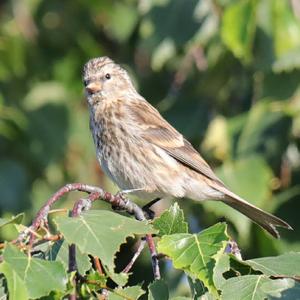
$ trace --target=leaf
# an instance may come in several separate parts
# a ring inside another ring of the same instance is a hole
[[[221,288],[222,294],[222,299],[226,300],[231,299],[256,300],[260,300],[264,299],[268,296],[273,296],[280,297],[282,291],[286,290],[294,285],[294,281],[291,279],[281,279],[273,280],[263,275],[246,275],[228,279]]]
[[[192,278],[191,276],[187,276],[187,279],[191,293],[192,297],[192,299],[198,299],[202,297],[206,292],[207,290],[203,284],[200,280],[196,278]]]
[[[9,219],[10,218],[0,218],[0,228],[6,226],[4,225],[13,224],[20,224],[22,221],[24,217],[24,213],[21,213],[15,216],[13,216]]]
[[[300,283],[295,281],[294,284],[294,286],[288,289],[283,291],[281,294],[280,300],[300,300]],[[278,297],[270,297],[270,299],[274,300],[278,299]]]
[[[15,270],[13,270],[9,264],[5,262],[2,262],[0,266],[0,272],[3,273],[7,281],[9,297],[10,300],[17,300],[21,299],[24,300],[29,299],[28,293],[24,282],[18,275]]]
[[[138,15],[136,7],[131,5],[130,6],[120,2],[116,2],[113,6],[113,8],[110,12],[110,20],[105,25],[105,29],[116,39],[120,42],[122,42],[128,39],[133,31],[138,20]]]
[[[230,270],[230,264],[229,255],[225,254],[221,254],[223,255],[220,255],[219,259],[216,263],[213,273],[213,280],[216,287],[217,288],[219,289],[225,282],[226,281],[224,277],[223,278],[223,273]]]
[[[245,125],[237,144],[237,153],[239,157],[245,157],[262,152],[269,161],[273,160],[277,164],[278,156],[283,154],[288,143],[287,131],[291,125],[291,120],[284,111],[284,108],[276,108],[276,103],[271,102],[267,99],[259,101],[252,107]]]
[[[29,298],[37,298],[48,295],[52,291],[64,291],[67,283],[67,278],[65,270],[60,262],[53,262],[47,261],[37,258],[30,257],[21,252],[18,248],[8,243],[4,250],[3,257],[6,263],[11,268],[12,272],[15,272],[10,274],[17,274],[22,283],[26,287]],[[19,284],[19,280],[15,279],[14,285]]]
[[[153,223],[154,228],[158,230],[158,234],[159,236],[168,235],[176,233],[187,233],[188,231],[188,225],[185,221],[183,212],[179,207],[177,203],[173,203],[175,204],[173,205],[158,218],[155,219]]]
[[[291,5],[287,1],[275,0],[271,3],[273,4],[274,24],[273,22],[274,40],[274,46],[275,52],[277,57],[279,57],[291,51],[291,50],[295,50],[300,47],[300,38],[299,40],[300,32],[300,25],[299,21],[291,8]]]
[[[299,69],[300,67],[300,47],[298,47],[298,49],[293,50],[281,56],[274,62],[272,66],[272,70],[276,73],[285,72],[290,72],[294,70],[295,69]]]
[[[23,103],[25,109],[30,110],[34,110],[39,108],[48,103],[61,103],[63,100],[68,99],[68,94],[66,89],[61,82],[55,81],[48,81],[46,82],[40,82],[33,87],[25,97]]]
[[[1,274],[0,281],[0,299],[3,300],[7,300],[8,298],[8,294],[7,281],[4,275],[5,274]],[[2,272],[1,269],[1,263],[0,266],[0,273]]]
[[[47,257],[49,257],[49,260],[62,262],[61,263],[65,266],[66,270],[68,268],[69,254],[69,249],[68,244],[65,240],[60,240],[55,243],[47,253]],[[91,267],[92,266],[89,258],[86,254],[82,254],[79,250],[77,246],[76,248],[76,262],[78,270],[81,275],[84,275]]]
[[[216,116],[210,123],[206,133],[205,139],[202,143],[202,147],[205,152],[210,154],[211,156],[216,158],[222,161],[228,157],[230,153],[230,143],[228,131],[228,126],[226,118],[222,116]]]
[[[87,283],[90,289],[93,290],[97,290],[97,289],[106,287],[107,279],[105,274],[99,274],[99,272],[93,269],[89,271],[89,272],[86,276],[87,281],[90,281],[97,282],[97,285],[93,284]]]
[[[219,295],[213,281],[213,269],[218,259],[218,254],[224,251],[228,237],[226,233],[226,223],[217,223],[217,224],[205,230],[198,234],[181,234],[165,235],[158,243],[158,251],[167,255],[172,259],[175,268],[183,270],[191,275],[200,279],[213,295]]]
[[[152,56],[151,65],[153,70],[156,71],[160,71],[167,61],[173,57],[176,53],[176,48],[173,40],[169,38],[165,38],[157,47],[154,52]]]
[[[255,32],[256,24],[255,20],[257,0],[243,0],[245,1],[235,2],[227,7],[223,15],[222,25],[221,32],[222,39],[229,49],[233,52],[235,56],[243,60],[247,63],[252,59],[252,49]]]
[[[105,268],[105,272],[108,276],[113,281],[120,287],[122,287],[127,284],[129,276],[129,274],[127,273],[122,272],[120,273],[115,273],[111,270]]]
[[[108,299],[111,300],[125,300],[123,299],[129,300],[133,300],[137,299],[144,294],[145,294],[145,291],[139,286],[129,286],[131,287],[121,288],[117,288],[112,291],[114,292],[109,292],[109,296]]]
[[[168,287],[164,281],[162,280],[157,280],[155,281],[149,285],[148,289],[149,291],[148,300],[168,300],[169,298],[169,294]]]
[[[82,213],[78,218],[64,217],[57,217],[55,221],[59,230],[64,236],[68,243],[77,245],[82,253],[89,254],[99,257],[102,263],[108,267],[112,271],[114,267],[114,261],[115,253],[118,251],[121,244],[126,242],[126,237],[132,237],[136,234],[140,234],[143,235],[154,232],[151,226],[145,222],[141,222],[109,211],[97,210],[93,210]]]
[[[271,257],[265,257],[244,261],[250,265],[253,269],[258,270],[267,275],[272,276],[300,276],[300,272],[299,268],[294,267],[296,266],[300,266],[300,252],[293,252],[287,253],[277,256]]]

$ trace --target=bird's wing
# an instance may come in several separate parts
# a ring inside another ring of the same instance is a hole
[[[169,155],[184,165],[214,181],[222,186],[225,186],[218,177],[214,173],[210,167],[206,162],[187,140],[163,118],[155,108],[145,101],[140,101],[133,106],[128,107],[127,111],[130,115],[130,117],[141,131],[140,136],[142,138],[166,151]]]

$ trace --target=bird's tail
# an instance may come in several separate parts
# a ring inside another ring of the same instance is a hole
[[[277,217],[271,214],[266,212],[255,206],[249,203],[243,199],[233,193],[228,191],[226,199],[221,200],[226,204],[237,210],[252,220],[266,230],[273,236],[276,238],[281,238],[276,228],[277,226],[286,228],[291,230],[293,229],[288,223]]]

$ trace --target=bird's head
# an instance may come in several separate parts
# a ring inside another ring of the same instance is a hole
[[[89,60],[85,65],[83,72],[83,81],[85,88],[86,94],[89,104],[94,105],[99,102],[103,99],[108,99],[112,100],[116,98],[124,96],[126,92],[131,91],[135,92],[135,90],[128,74],[125,70],[108,57],[100,57]]]

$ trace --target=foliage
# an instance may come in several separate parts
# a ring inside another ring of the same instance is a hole
[[[157,241],[159,251],[171,260],[175,268],[181,270],[189,277],[191,291],[189,296],[195,299],[203,295],[216,299],[263,299],[268,296],[280,297],[284,292],[297,293],[299,275],[294,267],[300,260],[300,252],[293,252],[278,256],[246,260],[239,259],[225,250],[229,238],[226,229],[226,224],[218,223],[197,234],[186,233],[186,225],[183,213],[176,202],[168,211],[154,221],[155,227],[161,234]],[[126,238],[137,234],[142,235],[155,232],[152,226],[115,213],[99,210],[93,210],[83,213],[78,217],[73,218],[66,216],[57,217],[55,221],[58,229],[68,243],[76,245],[78,253],[76,260],[80,279],[77,283],[77,291],[79,299],[88,299],[107,291],[108,299],[137,299],[146,293],[145,287],[138,285],[128,285],[128,274],[116,271],[115,255],[120,249],[121,244],[126,243]],[[5,279],[2,283],[3,295],[9,294],[10,299],[33,299],[49,296],[51,300],[57,297],[65,298],[74,288],[74,272],[68,273],[68,269],[70,258],[60,254],[65,251],[63,245],[57,249],[57,242],[48,242],[42,238],[32,249],[24,250],[30,252],[26,254],[22,248],[22,243],[18,246],[8,243],[4,245],[0,267]],[[148,299],[170,299],[169,285],[161,279],[153,282],[148,288]],[[170,233],[165,233],[166,229],[170,227],[168,223],[171,215],[181,215],[181,224],[176,226]],[[101,272],[86,261],[90,260],[91,255],[98,257],[103,268]],[[201,289],[197,287],[199,280],[203,283]],[[42,241],[43,247],[39,248]],[[55,252],[55,256],[49,254]],[[79,267],[85,265],[85,268]],[[114,284],[108,281],[112,280]]]
[[[289,260],[289,253],[300,251],[300,220],[298,216],[300,191],[300,95],[299,91],[300,59],[300,11],[295,0],[255,0],[151,0],[91,1],[29,0],[25,1],[1,1],[0,8],[0,210],[1,215],[0,236],[2,241],[13,240],[52,193],[67,182],[84,182],[102,186],[111,192],[116,190],[99,169],[88,125],[88,114],[82,90],[81,74],[83,64],[92,57],[106,55],[123,64],[133,79],[139,92],[149,101],[180,131],[188,138],[231,189],[256,205],[285,219],[294,228],[293,232],[281,232],[282,238],[277,242],[243,216],[229,208],[214,202],[199,204],[186,199],[181,203],[193,234],[198,235],[201,230],[227,218],[228,234],[238,242],[245,258],[258,257],[280,257]],[[287,279],[275,279],[263,269],[258,269],[249,259],[245,263],[252,271],[238,279],[232,276],[224,286],[225,292],[251,281],[260,288],[259,295],[269,295],[268,291],[276,285],[283,299],[291,299],[300,294],[298,282],[294,287],[284,290],[292,282]],[[19,300],[22,295],[32,295],[21,272],[12,268],[13,264],[1,263],[1,271],[7,278],[7,286]],[[153,225],[161,238],[177,234],[189,234],[182,213],[176,216],[170,210],[165,223],[173,226],[163,227],[163,220],[156,220]],[[188,286],[182,275],[169,269],[167,264],[165,268],[168,297],[186,293]],[[145,253],[128,281],[134,286],[143,281],[145,287],[152,279],[151,267]],[[59,263],[67,270],[68,249],[66,242],[58,241],[45,252],[47,260]],[[78,245],[77,253],[80,271],[91,269],[91,265],[82,246]],[[125,265],[132,251],[129,244],[117,259],[118,265]],[[240,272],[241,264],[235,271],[232,258],[226,276]],[[70,196],[57,207],[71,206],[76,196]],[[164,289],[164,284],[153,284],[151,292],[155,300],[155,289]],[[125,288],[119,293],[139,293]],[[287,275],[283,264],[277,272]],[[11,216],[26,211],[22,226],[22,216]],[[123,235],[131,236],[138,232],[130,231]],[[195,285],[196,278],[188,282]],[[107,263],[114,256],[107,257]],[[215,285],[219,291],[222,285]]]

